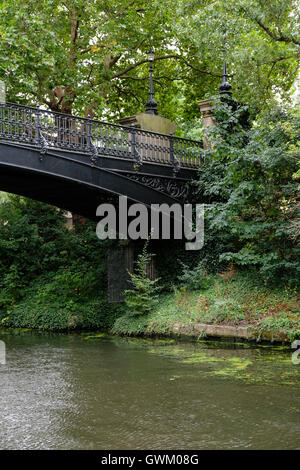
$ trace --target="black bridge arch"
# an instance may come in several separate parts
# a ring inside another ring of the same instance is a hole
[[[195,172],[202,162],[201,142],[146,131],[131,127],[126,127],[89,119],[81,118],[10,103],[1,103],[0,108],[0,190],[18,194],[52,204],[91,219],[96,219],[96,207],[102,202],[117,201],[118,195],[126,195],[130,201],[145,203],[148,207],[152,203],[182,203],[188,199],[189,181],[195,177]]]

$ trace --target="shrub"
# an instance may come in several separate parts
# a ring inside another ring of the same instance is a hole
[[[190,268],[187,264],[181,263],[182,267],[182,274],[178,276],[178,280],[189,290],[196,290],[207,287],[207,281],[206,272],[201,262],[199,262],[194,268]]]
[[[124,290],[125,302],[128,314],[133,315],[140,315],[148,313],[152,308],[157,297],[156,293],[158,289],[157,285],[158,279],[151,280],[148,276],[147,271],[147,267],[153,255],[148,253],[147,250],[149,241],[148,239],[138,257],[136,264],[136,268],[134,273],[129,273],[133,287],[133,289]]]

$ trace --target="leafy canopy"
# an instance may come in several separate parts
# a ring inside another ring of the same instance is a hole
[[[142,111],[147,100],[148,78],[147,52],[152,45],[156,51],[155,69],[155,87],[160,113],[179,122],[200,116],[196,101],[212,94],[220,82],[223,57],[225,51],[236,96],[241,100],[255,105],[260,109],[276,96],[287,97],[298,70],[299,52],[299,8],[297,0],[178,0],[154,1],[134,0],[90,0],[42,0],[8,0],[0,4],[0,77],[7,85],[7,100],[29,104],[40,103],[56,111],[84,114],[100,118],[114,119],[126,115]]]

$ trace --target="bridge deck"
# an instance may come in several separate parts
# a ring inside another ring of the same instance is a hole
[[[11,103],[1,103],[0,108],[0,139],[10,141],[17,142],[40,148],[42,152],[55,148],[80,152],[88,155],[92,164],[97,162],[99,155],[134,160],[138,169],[145,162],[152,162],[174,167],[175,174],[181,168],[197,168],[202,162],[202,142],[146,131],[132,127],[127,127],[89,119],[77,117],[26,106],[18,105]]]

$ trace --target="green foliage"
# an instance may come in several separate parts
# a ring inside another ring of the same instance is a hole
[[[172,90],[176,90],[177,84],[169,79],[176,69],[174,49],[172,45],[172,23],[175,0],[167,0],[162,4],[156,0],[149,2],[141,0],[130,2],[123,0],[92,0],[87,3],[85,0],[48,0],[41,2],[35,0],[21,1],[9,1],[0,4],[0,55],[3,66],[0,73],[7,86],[9,100],[18,101],[28,104],[42,103],[52,110],[94,115],[99,118],[110,118],[124,114],[131,114],[144,107],[147,97],[148,87],[144,85],[148,77],[147,53],[154,42],[160,68],[160,86],[157,90],[157,97],[160,102],[160,91],[164,90],[165,97],[164,108],[165,113],[169,114],[169,104],[172,100]]]
[[[133,289],[124,290],[125,302],[129,316],[130,315],[140,315],[147,314],[152,308],[157,297],[156,293],[158,289],[157,283],[159,279],[157,278],[153,280],[148,277],[147,268],[153,255],[148,253],[147,251],[149,240],[147,240],[142,251],[138,256],[134,273],[129,273],[133,287]]]
[[[67,268],[60,270],[57,274],[53,273],[46,274],[36,279],[24,292],[24,297],[18,303],[1,312],[2,321],[2,325],[6,326],[53,330],[70,330],[78,328],[86,329],[101,328],[107,328],[111,326],[119,313],[119,308],[108,303],[106,290],[99,290],[99,285],[96,286],[96,274],[92,269],[86,278],[86,272],[82,272],[79,266],[76,268]],[[92,280],[92,284],[88,283]]]
[[[185,96],[183,114],[186,121],[198,114],[196,107],[197,99],[210,98],[220,83],[220,75],[224,51],[229,68],[230,80],[236,97],[241,101],[249,103],[259,110],[264,109],[280,96],[281,100],[288,98],[288,92],[292,86],[298,69],[300,37],[299,33],[300,21],[300,12],[297,0],[274,0],[265,2],[258,0],[211,0],[207,1],[183,0],[178,2],[177,13],[179,13],[176,23],[176,35],[183,51],[187,51],[191,67],[185,78],[182,92]]]
[[[128,313],[125,313],[114,320],[111,330],[111,334],[125,335],[129,335],[127,336],[133,335],[137,336],[145,334],[148,324],[148,315],[128,315]]]
[[[222,323],[236,325],[247,323],[255,328],[259,335],[269,331],[271,336],[279,329],[292,338],[299,333],[300,308],[296,288],[270,288],[263,284],[257,275],[256,270],[248,265],[237,273],[234,269],[219,275],[207,275],[203,267],[203,261],[185,262],[181,281],[189,287],[179,289],[175,287],[173,292],[161,294],[157,303],[157,280],[151,281],[146,274],[146,268],[152,256],[147,252],[147,242],[138,258],[136,270],[132,275],[133,289],[126,291],[126,305],[107,304],[105,258],[107,242],[100,242],[95,235],[95,224],[89,223],[79,226],[78,231],[66,229],[64,216],[55,208],[14,196],[2,197],[0,224],[1,236],[1,292],[0,323],[4,326],[59,330],[105,328],[117,334],[139,335],[170,334],[176,322],[189,328],[196,323]],[[43,225],[38,224],[41,217]]]
[[[300,274],[300,260],[299,229],[295,223],[299,218],[299,190],[297,181],[293,177],[299,161],[299,143],[300,121],[299,109],[285,109],[275,108],[264,115],[258,117],[251,126],[245,124],[246,107],[238,104],[230,99],[224,99],[216,104],[215,113],[217,125],[210,129],[211,148],[205,151],[205,162],[199,171],[199,178],[197,184],[200,199],[215,202],[207,206],[206,217],[206,251],[218,241],[222,248],[217,257],[220,262],[233,262],[237,265],[250,267],[255,266],[259,269],[262,279],[268,282],[287,282],[294,285],[299,284]]]
[[[146,54],[151,46],[155,46],[155,91],[161,114],[179,121],[199,118],[198,100],[210,96],[220,83],[224,49],[230,66],[231,81],[239,99],[254,104],[259,110],[279,95],[281,99],[287,98],[297,73],[299,46],[299,10],[296,0],[274,0],[267,2],[256,0],[167,0],[163,2],[139,0],[132,2],[124,0],[67,0],[63,2],[59,0],[7,0],[0,3],[0,78],[6,83],[8,100],[34,105],[39,103],[56,111],[90,114],[99,118],[113,119],[143,110],[148,97],[148,67]]]
[[[24,288],[39,274],[46,270],[56,269],[65,257],[61,252],[61,244],[63,236],[63,216],[60,211],[53,207],[11,195],[3,201],[0,207],[0,285],[1,289],[0,300],[0,307],[7,304],[12,303],[22,297]]]
[[[88,328],[108,326],[118,313],[118,308],[113,308],[107,302],[105,256],[107,242],[100,242],[95,235],[95,223],[87,222],[76,229],[68,230],[66,226],[66,220],[62,212],[54,207],[14,195],[6,195],[0,206],[0,322],[4,325],[51,329]]]
[[[178,283],[178,276],[182,271],[183,265],[187,265],[189,269],[193,269],[198,262],[198,258],[193,251],[185,251],[185,240],[172,240],[172,243],[168,240],[150,240],[149,248],[155,257],[155,265],[160,277],[160,289],[163,291],[173,291],[173,285]]]
[[[261,336],[261,332],[270,333],[270,338],[280,330],[291,339],[299,333],[300,309],[299,299],[296,289],[285,287],[269,288],[261,283],[254,269],[241,270],[231,278],[218,275],[210,275],[206,288],[193,291],[175,288],[173,293],[160,294],[158,303],[152,309],[147,316],[131,316],[124,312],[114,322],[112,331],[117,334],[140,335],[151,335],[170,334],[174,333],[174,326],[182,325],[182,331],[188,332],[193,330],[193,326],[198,323],[237,325],[252,327],[258,338]],[[198,329],[193,334],[201,334]]]
[[[180,282],[186,289],[191,291],[200,289],[205,287],[207,284],[206,272],[201,261],[195,267],[191,268],[187,265],[181,262],[182,270],[182,274],[177,277]]]
[[[260,338],[263,333],[269,333],[271,342],[274,340],[274,336],[278,331],[282,332],[288,336],[291,341],[298,339],[300,334],[299,319],[299,315],[294,315],[292,316],[285,313],[280,315],[274,316],[275,315],[268,316],[261,321],[259,325],[258,332],[259,333],[258,338]]]

